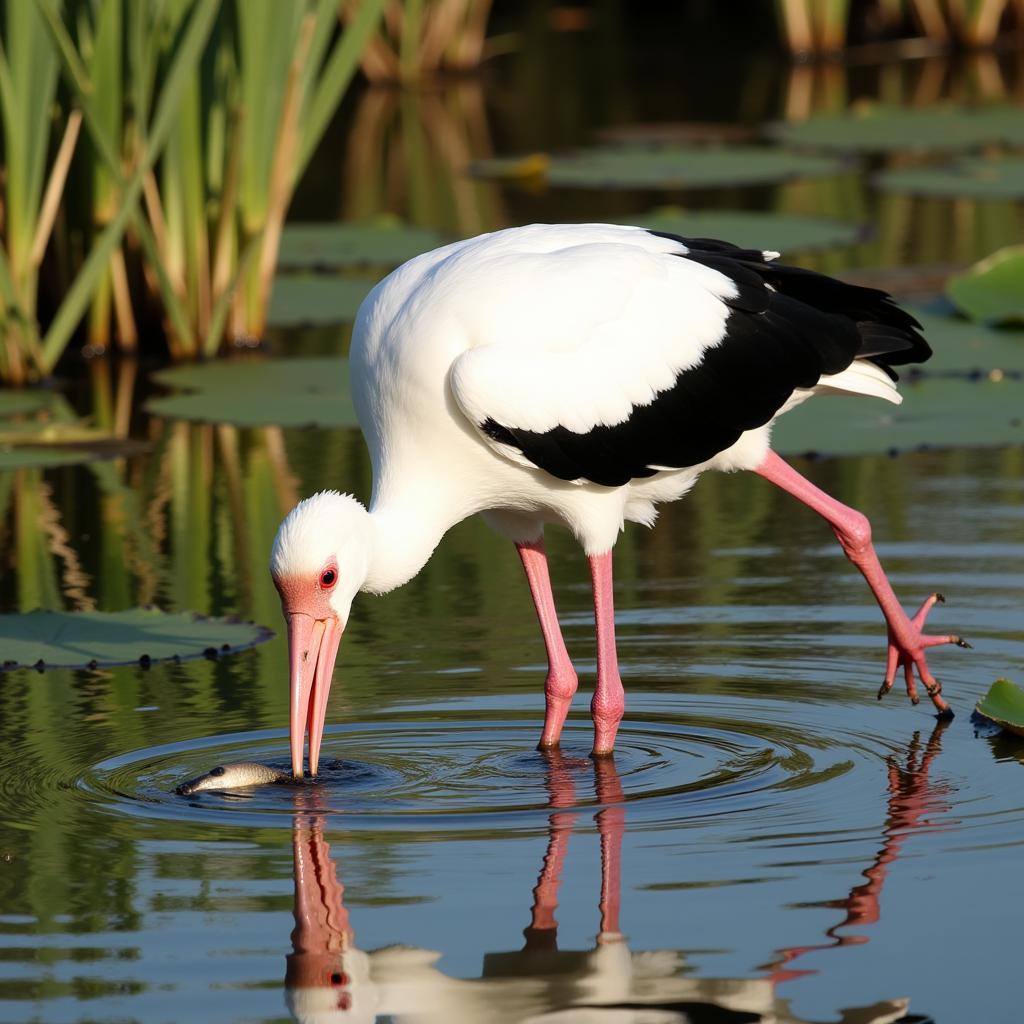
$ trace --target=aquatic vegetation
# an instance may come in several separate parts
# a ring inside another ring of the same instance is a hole
[[[339,357],[278,360],[229,361],[193,366],[174,367],[154,374],[152,379],[165,386],[187,392],[149,400],[146,407],[150,413],[170,418],[248,426],[275,425],[291,427],[319,426],[324,428],[355,426],[356,420],[349,387],[347,361]]]
[[[769,127],[769,134],[777,140],[798,148],[842,153],[855,152],[945,152],[978,149],[989,144],[1024,145],[1024,119],[1019,108],[1010,105],[910,107],[858,102],[842,112],[816,114],[802,120],[775,123]]]
[[[97,349],[114,337],[123,348],[134,349],[148,298],[157,299],[172,356],[213,355],[225,338],[263,336],[282,224],[295,186],[358,67],[359,53],[383,12],[384,0],[366,0],[341,34],[334,0],[279,5],[271,0],[177,2],[157,5],[115,0],[62,6],[36,0],[5,6],[4,46],[0,53],[0,94],[4,109],[4,243],[0,248],[0,377],[16,383],[50,374],[91,304],[89,336]],[[58,254],[51,256],[58,282],[40,295],[40,269],[50,252],[53,228],[62,209]],[[88,239],[87,255],[78,264],[68,257],[78,230]],[[90,202],[62,206],[67,191],[88,191]],[[128,280],[140,276],[147,288],[129,291]],[[132,266],[122,241],[127,230],[131,242]],[[83,123],[90,144],[77,145]],[[37,113],[57,109],[54,120]],[[59,76],[70,98],[58,90]]]
[[[538,165],[538,176],[551,187],[627,189],[642,188],[700,188],[772,183],[807,177],[834,175],[842,172],[843,164],[832,158],[793,153],[765,147],[699,147],[622,145],[594,147],[563,156],[553,156]],[[498,158],[476,161],[472,166],[473,173],[483,176],[510,176],[514,179],[522,177],[522,158]]]
[[[421,79],[444,70],[465,70],[477,67],[483,59],[486,31],[492,0],[408,0],[389,5],[387,16],[379,25],[360,57],[361,67],[371,81],[406,82]],[[342,18],[349,24],[359,16],[363,4],[358,0],[342,0]]]
[[[447,240],[440,231],[404,225],[393,219],[380,218],[372,223],[331,222],[327,223],[293,223],[283,226],[277,266],[283,270],[310,269],[364,268],[373,267],[390,269],[416,256],[439,246]]]
[[[1009,732],[1024,736],[1024,689],[1007,679],[999,679],[993,683],[986,694],[976,703],[976,711]]]
[[[884,190],[947,198],[1006,199],[1018,199],[1024,197],[1024,156],[964,158],[944,166],[895,169],[880,173],[875,178],[876,185]]]
[[[783,454],[813,453],[835,455],[882,452],[893,453],[935,448],[999,446],[1024,443],[1024,387],[1019,380],[975,381],[949,377],[926,377],[900,385],[904,400],[901,406],[840,396],[808,402],[780,418],[773,429],[773,447]]]
[[[1002,377],[1007,374],[1024,375],[1024,330],[995,329],[950,315],[941,315],[926,308],[922,309],[911,306],[910,310],[922,324],[923,331],[933,350],[933,355],[920,369],[924,375],[943,374]]]
[[[691,210],[675,207],[661,207],[641,216],[628,218],[628,222],[660,231],[678,234],[688,237],[725,239],[743,248],[772,249],[787,254],[852,245],[861,239],[865,231],[861,225],[794,214],[760,211],[730,210]]]
[[[329,274],[300,273],[296,274],[280,274],[275,278],[273,295],[267,315],[267,325],[277,327],[294,327],[353,322],[359,307],[376,282],[377,278]]]
[[[206,617],[187,612],[166,613],[154,608],[136,608],[117,612],[63,612],[39,610],[18,614],[0,615],[0,646],[4,652],[0,669],[7,670],[26,667],[47,668],[94,667],[141,663],[145,666],[157,661],[206,656],[210,657],[251,646],[274,636],[270,630],[251,622]]]
[[[1012,0],[960,0],[943,4],[938,0],[888,0],[871,9],[870,22],[864,15],[867,5],[854,4],[849,0],[776,0],[779,29],[787,48],[794,54],[837,55],[850,46],[849,36],[854,23],[862,32],[866,24],[869,43],[878,40],[905,40],[911,25],[910,39],[922,36],[933,46],[946,46],[954,42],[968,48],[993,46],[1004,29],[1020,31],[1021,7]]]
[[[946,294],[961,312],[973,320],[987,324],[1024,324],[1024,246],[1018,245],[1003,248],[982,260],[961,274],[953,275],[947,283]],[[1020,345],[1024,339],[1017,339]]]

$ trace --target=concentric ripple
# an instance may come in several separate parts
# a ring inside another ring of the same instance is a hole
[[[735,829],[820,827],[823,803],[841,798],[848,814],[864,797],[844,781],[859,762],[875,765],[898,750],[875,738],[853,732],[822,734],[820,709],[794,721],[792,706],[777,701],[631,693],[631,712],[621,728],[614,759],[591,759],[587,753],[592,729],[586,716],[568,722],[560,754],[534,751],[538,724],[534,708],[518,708],[514,697],[476,699],[471,713],[457,701],[410,707],[326,730],[320,776],[301,785],[268,785],[226,792],[205,792],[186,798],[173,794],[174,786],[223,762],[256,760],[287,771],[286,737],[280,732],[234,734],[133,752],[95,765],[78,783],[92,798],[124,815],[289,828],[296,811],[339,815],[345,828],[463,834],[485,830],[537,830],[554,810],[626,804],[632,828],[660,829],[734,818]],[[843,792],[822,794],[823,787]]]

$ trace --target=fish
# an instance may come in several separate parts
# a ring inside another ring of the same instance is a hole
[[[209,772],[186,781],[176,787],[174,791],[179,795],[188,796],[203,791],[220,791],[269,784],[276,784],[296,782],[290,774],[267,765],[254,762],[233,762],[214,767]]]

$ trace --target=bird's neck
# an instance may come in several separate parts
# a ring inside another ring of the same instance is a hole
[[[374,500],[368,510],[373,533],[372,556],[362,590],[376,594],[386,593],[408,582],[417,575],[429,559],[445,532],[464,516],[443,511],[429,493],[392,500]]]

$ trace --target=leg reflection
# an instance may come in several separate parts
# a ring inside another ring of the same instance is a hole
[[[951,807],[947,798],[952,791],[950,783],[930,781],[929,772],[933,761],[940,751],[942,734],[950,722],[940,717],[923,749],[919,732],[915,732],[908,746],[905,764],[901,766],[895,756],[888,760],[888,800],[886,821],[882,833],[883,843],[874,860],[862,873],[866,881],[852,888],[845,898],[816,905],[846,909],[844,919],[826,931],[830,942],[784,949],[779,960],[769,966],[774,969],[771,977],[776,981],[789,980],[815,972],[793,969],[788,966],[799,957],[809,952],[837,947],[864,944],[871,940],[868,935],[841,934],[845,928],[873,924],[881,918],[880,898],[889,865],[896,860],[907,837],[916,831],[933,828],[931,816],[948,811]]]

